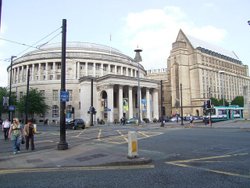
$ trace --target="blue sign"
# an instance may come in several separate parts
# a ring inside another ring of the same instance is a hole
[[[105,109],[104,107],[104,111],[111,111],[111,109],[106,107]]]
[[[15,111],[15,106],[14,105],[10,105],[9,107],[9,111]]]
[[[147,103],[146,99],[141,99],[141,103],[144,105],[148,104]]]
[[[60,99],[62,102],[66,102],[69,101],[69,92],[67,91],[61,91],[60,94]]]

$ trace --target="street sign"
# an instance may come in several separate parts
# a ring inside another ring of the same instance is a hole
[[[65,102],[69,101],[69,92],[67,91],[61,91],[60,94],[60,101]]]
[[[10,105],[9,107],[9,111],[15,111],[15,106],[14,105]]]
[[[111,109],[106,107],[105,109],[104,107],[104,111],[111,111]]]

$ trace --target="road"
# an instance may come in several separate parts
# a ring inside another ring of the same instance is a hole
[[[106,166],[84,167],[69,167],[61,169],[50,168],[40,169],[10,171],[9,173],[0,173],[0,177],[1,187],[105,187],[182,187],[202,187],[206,188],[210,187],[231,188],[250,188],[250,128],[230,127],[222,127],[216,128],[204,127],[182,128],[184,127],[168,128],[154,125],[145,127],[123,126],[113,126],[93,127],[83,130],[71,131],[67,131],[67,141],[71,147],[83,142],[87,144],[98,145],[104,147],[112,147],[115,151],[117,147],[121,150],[127,151],[127,137],[126,135],[129,130],[136,130],[138,135],[139,155],[149,157],[153,160],[152,164],[132,166]],[[36,135],[36,141],[37,149],[44,147],[54,147],[58,140],[58,128],[43,127],[39,127],[41,134]],[[1,154],[6,154],[9,149],[6,142],[1,149]]]

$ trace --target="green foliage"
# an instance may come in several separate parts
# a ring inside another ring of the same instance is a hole
[[[231,105],[239,105],[241,107],[245,106],[244,105],[244,100],[243,96],[238,96],[236,97],[235,97],[233,101],[232,100]],[[209,98],[211,99],[211,103],[215,106],[223,106],[223,99],[219,99],[219,100],[215,98]],[[224,100],[225,106],[229,106],[229,103],[226,99]]]
[[[218,99],[211,97],[210,100],[211,100],[211,104],[215,106],[219,106],[220,104],[218,100]]]
[[[239,105],[241,107],[245,106],[244,105],[244,97],[242,96],[236,96],[232,102],[230,103],[233,105]]]
[[[33,118],[35,114],[39,115],[40,114],[45,114],[45,113],[49,108],[49,107],[45,102],[45,97],[36,89],[31,89],[29,92],[27,104],[28,108],[28,115],[32,117]],[[17,104],[17,109],[19,113],[25,113],[26,100],[27,96],[28,95],[24,95],[24,96],[20,98],[19,102]]]

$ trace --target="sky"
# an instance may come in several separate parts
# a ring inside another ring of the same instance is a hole
[[[135,57],[134,49],[138,46],[143,50],[141,53],[142,59],[141,63],[146,70],[151,69],[167,68],[167,59],[170,53],[172,44],[176,39],[179,30],[182,29],[184,33],[230,51],[234,51],[242,62],[250,67],[250,26],[247,22],[250,18],[250,0],[92,0],[90,1],[82,0],[3,0],[2,9],[0,39],[0,87],[6,87],[8,84],[7,68],[10,64],[10,57],[15,56],[20,57],[26,53],[36,49],[28,46],[38,46],[48,42],[49,43],[61,42],[61,33],[62,19],[67,19],[67,41],[74,41],[95,43],[110,46],[133,58]]]

